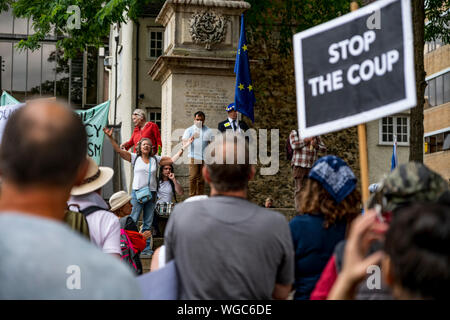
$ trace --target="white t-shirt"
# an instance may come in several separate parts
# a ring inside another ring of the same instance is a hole
[[[108,211],[108,206],[98,193],[92,192],[84,195],[71,196],[68,203],[70,210],[77,211],[76,206],[70,206],[72,204],[77,204],[81,210],[91,206],[96,206],[104,208],[106,210],[100,210],[89,214],[86,218],[88,224],[91,242],[101,249],[104,253],[121,254],[120,239],[120,223],[118,218],[113,213]]]
[[[145,163],[142,159],[142,157],[137,157],[137,154],[131,152],[131,163],[134,164],[134,176],[132,186],[132,190],[137,190],[148,185],[149,177],[149,164]],[[150,191],[157,191],[157,183],[156,178],[157,172],[161,157],[157,155],[150,158],[151,164],[151,172]]]
[[[172,202],[173,193],[171,185],[169,181],[162,181],[159,187],[158,193],[157,196],[157,203],[170,202]]]

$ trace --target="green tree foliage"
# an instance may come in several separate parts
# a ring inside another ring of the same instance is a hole
[[[425,30],[424,37],[425,41],[432,41],[438,39],[440,39],[443,43],[448,44],[450,43],[450,0],[425,0],[424,4],[425,10],[425,15],[427,22],[425,25]]]
[[[110,26],[115,23],[120,23],[125,22],[127,18],[134,20],[136,19],[143,5],[153,0],[112,0],[108,1],[100,0],[0,0],[0,11],[8,10],[8,8],[12,8],[14,17],[29,18],[35,31],[35,34],[29,36],[27,40],[23,40],[18,43],[18,48],[27,48],[33,50],[37,49],[40,45],[40,41],[44,40],[47,35],[51,34],[53,27],[58,38],[57,46],[63,49],[65,57],[74,57],[88,46],[101,47],[110,31]],[[69,19],[74,13],[67,10],[71,6],[78,6],[80,14],[80,28],[69,29],[67,24]]]
[[[287,55],[292,54],[292,36],[296,33],[310,28],[314,26],[329,21],[350,11],[350,0],[247,0],[252,5],[251,9],[247,11],[245,16],[246,26],[250,38],[256,40],[267,37],[267,35],[274,32],[279,33],[279,48],[281,52]]]

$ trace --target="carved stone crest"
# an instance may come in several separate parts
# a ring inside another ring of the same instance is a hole
[[[222,42],[226,36],[228,18],[221,15],[217,15],[211,11],[201,11],[193,14],[190,20],[190,26],[189,30],[194,43],[201,44],[205,44],[205,50],[211,50],[211,45]]]

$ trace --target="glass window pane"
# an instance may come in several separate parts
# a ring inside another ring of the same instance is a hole
[[[56,96],[63,100],[68,101],[69,85],[69,61],[63,59],[63,50],[58,49],[55,53],[55,57],[56,61],[55,62],[57,75],[56,76]]]
[[[433,79],[429,81],[429,100],[430,98],[429,102],[431,106],[436,106],[436,92],[435,79]]]
[[[11,9],[7,10],[9,11],[5,11],[1,13],[0,14],[0,33],[8,34],[12,34],[13,30],[13,17],[11,11]]]
[[[443,150],[450,150],[450,131],[449,131],[445,133],[444,134],[444,146]]]
[[[33,52],[31,51],[28,52],[28,67],[27,94],[27,98],[29,99],[34,96],[40,96],[41,74],[41,49],[38,49]]]
[[[5,90],[9,91],[11,90],[11,86],[12,52],[12,43],[10,42],[0,42],[0,57],[1,55],[3,62],[4,60],[4,71],[1,72],[2,88],[0,88],[0,90]]]
[[[444,103],[450,102],[450,72],[447,72],[444,76],[443,74],[444,80]]]
[[[54,89],[55,81],[55,74],[56,70],[55,69],[56,65],[55,58],[55,45],[45,44],[42,47],[42,86],[41,84],[42,90],[42,95],[53,96],[55,95],[55,87]]]
[[[12,94],[17,100],[21,101],[25,101],[26,95],[26,74],[27,54],[26,50],[20,50],[14,47],[14,51],[13,56],[14,54],[13,65],[13,71]],[[16,45],[16,43],[13,44]]]
[[[387,118],[385,117],[383,118],[382,119],[382,124],[387,124]]]
[[[26,35],[28,31],[28,20],[25,18],[15,18],[14,21],[14,34],[17,34]]]
[[[393,132],[393,128],[394,127],[390,126],[388,128],[388,133],[392,133]]]
[[[443,98],[443,76],[440,76],[436,78],[436,105],[444,104],[443,103],[444,99]]]
[[[432,153],[436,152],[436,138],[435,136],[431,136],[430,139],[430,153]]]
[[[437,152],[440,151],[444,150],[443,149],[444,134],[442,133],[437,135],[436,136],[436,142],[437,146],[436,148]]]
[[[388,142],[393,142],[393,135],[392,134],[388,134]]]
[[[31,35],[35,33],[33,26],[33,21],[34,20],[30,19],[28,25],[28,35]]]
[[[391,124],[389,125],[393,124],[393,117],[388,117],[388,124]]]
[[[162,32],[158,32],[157,34],[157,38],[158,40],[162,40]]]
[[[382,134],[382,140],[383,142],[387,142],[387,134]]]
[[[98,53],[98,49],[91,47],[88,49],[87,68],[87,93],[86,102],[89,104],[97,104],[97,77],[98,59],[97,61]]]

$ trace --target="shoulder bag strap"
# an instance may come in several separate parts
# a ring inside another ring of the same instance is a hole
[[[82,210],[79,211],[86,217],[91,214],[97,211],[108,211],[108,210],[98,206],[90,206]]]

